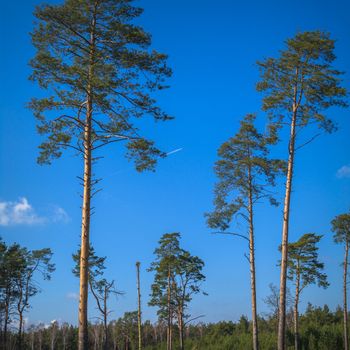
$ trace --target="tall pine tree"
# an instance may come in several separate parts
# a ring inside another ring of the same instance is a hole
[[[154,92],[164,88],[164,79],[170,76],[171,72],[166,65],[166,55],[150,50],[151,36],[140,27],[133,24],[133,20],[142,14],[142,9],[133,6],[131,0],[67,0],[61,5],[42,5],[35,10],[36,24],[31,37],[37,53],[30,63],[33,70],[31,78],[45,90],[47,97],[33,99],[30,104],[38,121],[38,132],[48,138],[40,146],[39,163],[48,163],[61,156],[63,150],[70,148],[80,155],[83,163],[83,190],[81,236],[80,279],[79,323],[79,350],[88,349],[87,307],[88,291],[88,264],[91,200],[94,185],[97,180],[93,179],[93,163],[98,157],[97,150],[109,144],[124,141],[127,149],[127,157],[134,160],[138,171],[153,170],[157,160],[163,154],[154,145],[152,141],[141,135],[135,121],[148,114],[158,121],[167,121],[170,117],[161,110],[152,96]]]
[[[209,227],[215,229],[219,229],[223,232],[227,232],[233,219],[237,220],[237,217],[242,217],[246,223],[248,235],[234,233],[230,233],[242,237],[248,241],[249,249],[249,257],[251,285],[251,294],[253,333],[253,350],[259,350],[256,292],[255,242],[254,212],[254,208],[257,202],[264,198],[268,198],[272,204],[277,204],[270,192],[272,186],[274,186],[276,177],[284,168],[284,162],[269,158],[269,154],[268,145],[274,142],[274,137],[266,137],[257,131],[254,125],[255,115],[249,114],[241,121],[240,128],[236,135],[224,143],[219,149],[218,154],[220,158],[215,165],[215,171],[219,180],[215,187],[214,210],[211,214],[206,214],[208,218],[207,222]]]
[[[292,184],[295,158],[295,154],[298,149],[312,141],[318,134],[313,135],[309,140],[297,143],[300,138],[300,131],[306,128],[310,129],[311,125],[316,125],[320,131],[331,132],[335,129],[332,120],[325,115],[324,111],[333,106],[340,106],[344,107],[347,105],[345,101],[346,91],[341,85],[341,72],[335,69],[332,64],[335,59],[334,48],[334,43],[329,34],[319,31],[299,33],[293,38],[286,41],[286,49],[281,52],[279,58],[269,58],[262,62],[258,62],[261,72],[261,79],[256,88],[264,93],[263,110],[267,111],[272,126],[277,130],[285,126],[290,127],[290,134],[288,148],[288,159],[283,216],[280,286],[280,296],[278,342],[278,350],[285,350],[286,304],[286,288],[288,253],[288,241]]]
[[[343,326],[344,346],[344,350],[349,350],[348,327],[348,319],[347,296],[347,283],[349,258],[350,230],[350,213],[345,213],[337,216],[331,221],[332,230],[334,234],[333,238],[336,243],[344,245],[344,250],[343,273]]]

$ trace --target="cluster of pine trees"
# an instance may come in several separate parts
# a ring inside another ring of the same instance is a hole
[[[251,341],[252,323],[248,321],[247,317],[243,316],[236,323],[229,321],[223,321],[216,323],[207,323],[187,324],[184,330],[184,344],[186,349],[199,350],[244,350],[251,349]],[[339,307],[335,312],[331,312],[327,306],[321,307],[315,307],[309,304],[304,314],[300,316],[300,347],[305,350],[334,350],[343,348],[343,327],[342,323],[343,313]],[[53,321],[47,325],[43,324],[31,325],[23,335],[23,349],[34,350],[51,350],[55,349],[70,350],[76,350],[78,343],[78,331],[77,327],[64,323]],[[109,339],[109,350],[138,350],[138,316],[136,311],[125,313],[120,319],[111,321],[108,325]],[[154,324],[146,320],[142,325],[143,350],[166,350],[167,341],[167,323],[160,321]],[[276,350],[276,342],[277,316],[271,308],[271,314],[264,318],[258,317],[260,340],[260,347],[264,350]],[[104,329],[101,323],[89,324],[89,349],[98,350],[104,350]],[[293,328],[292,324],[293,312],[287,312],[287,332],[286,343],[288,349],[293,349],[294,343]],[[10,332],[8,341],[10,349],[16,349],[16,335]],[[179,349],[178,330],[175,326],[172,331],[176,337],[174,341],[174,349]]]
[[[329,336],[331,342],[348,350],[346,291],[347,287],[348,244],[350,236],[350,214],[339,214],[332,223],[335,241],[345,246],[344,268],[343,339],[337,337],[340,322],[338,310],[333,314],[326,310],[309,308],[305,315],[299,316],[298,306],[300,293],[311,283],[326,288],[329,283],[323,271],[324,265],[319,259],[317,245],[322,236],[315,233],[304,233],[297,242],[289,242],[291,197],[293,192],[294,169],[298,152],[324,132],[333,132],[336,128],[327,111],[331,106],[346,107],[347,92],[342,84],[341,73],[334,66],[334,41],[329,34],[319,31],[297,33],[294,38],[288,39],[284,48],[277,57],[258,62],[261,77],[256,89],[263,94],[262,107],[268,125],[262,133],[256,126],[256,114],[247,114],[242,120],[238,132],[219,148],[215,170],[218,180],[214,190],[214,210],[206,214],[208,226],[219,234],[229,234],[247,241],[249,249],[248,261],[250,266],[252,322],[241,320],[238,324],[224,323],[216,325],[189,326],[194,319],[188,314],[188,305],[194,295],[201,292],[201,282],[206,279],[202,272],[204,262],[179,246],[180,233],[168,233],[162,237],[149,270],[154,273],[150,304],[158,307],[159,322],[164,324],[160,347],[169,350],[175,348],[246,349],[252,346],[254,350],[276,348],[285,350],[293,333],[294,348],[320,349],[328,344],[321,340],[322,326],[316,334],[304,325],[311,323],[313,312],[327,313],[334,327]],[[49,164],[69,149],[79,156],[82,164],[82,196],[81,245],[76,255],[74,272],[79,278],[80,283],[78,332],[71,327],[54,325],[27,333],[26,346],[36,347],[38,339],[30,335],[40,334],[40,349],[48,338],[53,349],[58,338],[69,348],[61,331],[63,327],[80,350],[94,348],[136,348],[129,324],[137,324],[137,349],[159,346],[144,340],[146,325],[154,331],[155,327],[141,321],[140,263],[137,264],[139,311],[126,316],[110,328],[108,302],[110,295],[120,293],[115,286],[115,282],[106,280],[103,276],[105,258],[96,256],[90,243],[90,227],[92,202],[100,179],[95,177],[95,164],[103,155],[102,150],[110,144],[124,144],[127,158],[134,161],[137,171],[154,170],[158,160],[166,156],[150,139],[143,135],[141,119],[149,115],[156,121],[166,121],[172,118],[159,107],[154,95],[167,87],[166,80],[171,74],[166,55],[151,49],[151,36],[133,21],[142,14],[142,9],[134,6],[131,0],[66,0],[60,5],[45,4],[37,7],[35,15],[37,21],[31,35],[36,54],[30,63],[32,70],[31,79],[43,89],[45,97],[33,98],[29,105],[38,121],[38,132],[47,138],[40,146],[39,164]],[[285,179],[285,194],[283,203],[279,293],[276,314],[267,321],[258,317],[256,286],[255,237],[259,230],[255,225],[254,219],[257,208],[265,200],[274,205],[278,205],[273,192],[277,179]],[[29,305],[28,298],[34,290],[27,278],[35,273],[32,261],[38,252],[26,252],[20,269],[1,281],[2,311],[4,347],[9,347],[7,326],[10,313],[16,303],[20,318]],[[95,299],[102,321],[101,327],[88,324],[88,294]],[[291,332],[287,305],[287,280],[294,281],[295,291]],[[286,154],[279,160],[270,156],[272,148],[282,141],[286,129],[289,134]],[[234,227],[239,220],[245,221],[246,233],[235,232]],[[22,321],[20,320],[16,346],[23,347]],[[50,273],[53,267],[49,262],[51,251],[44,250],[45,263]],[[118,330],[124,337],[112,337],[116,324],[126,331]],[[224,328],[213,343],[215,328]],[[5,259],[9,247],[5,247],[1,259]],[[191,326],[195,331],[196,336],[191,337]],[[123,344],[116,344],[122,338]]]
[[[16,342],[16,348],[20,349],[22,348],[24,328],[24,317],[31,305],[31,299],[40,292],[40,287],[38,283],[38,278],[49,280],[55,269],[55,265],[51,262],[52,254],[51,250],[47,248],[31,251],[15,243],[9,246],[0,239],[0,317],[1,349],[7,349],[12,342],[8,338],[12,338],[12,329],[13,323],[17,323]]]

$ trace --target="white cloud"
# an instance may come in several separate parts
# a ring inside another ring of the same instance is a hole
[[[58,206],[54,206],[53,211],[53,213],[51,219],[54,223],[61,222],[62,222],[66,223],[70,221],[70,218],[66,211],[62,208]]]
[[[33,207],[29,202],[27,198],[22,197],[17,201],[0,201],[0,226],[27,225],[38,225],[47,223],[51,222],[55,223],[60,222],[69,222],[69,217],[62,207],[54,206],[53,208],[47,216],[39,215]]]
[[[0,202],[0,225],[4,226],[13,225],[22,225],[20,224],[29,225],[40,224],[44,222],[45,218],[37,215],[33,207],[29,203],[27,199],[23,197],[17,201],[13,202],[10,201]]]
[[[350,178],[350,165],[346,165],[342,166],[342,167],[338,169],[336,174],[337,178]]]
[[[68,299],[79,300],[79,295],[77,293],[73,292],[68,292],[66,296]]]

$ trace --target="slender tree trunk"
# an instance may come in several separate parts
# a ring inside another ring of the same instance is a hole
[[[91,198],[91,191],[92,181],[91,177],[92,169],[92,144],[91,140],[92,132],[92,112],[93,108],[91,80],[93,76],[93,70],[95,51],[95,44],[96,6],[91,25],[90,47],[89,64],[88,78],[87,95],[86,114],[84,132],[84,160],[83,193],[82,214],[81,237],[80,275],[80,287],[79,310],[78,350],[88,350],[88,317],[87,313],[88,301],[88,270],[89,248],[90,220]]]
[[[184,333],[183,316],[182,307],[178,312],[178,320],[179,336],[179,340],[180,350],[184,350]]]
[[[300,274],[299,269],[298,267],[296,278],[295,300],[294,303],[294,334],[295,350],[299,350],[299,318],[298,309],[300,290]]]
[[[105,286],[104,297],[103,321],[104,333],[104,350],[108,350],[109,345],[108,326],[107,319],[108,315],[107,302],[107,291]]]
[[[23,296],[23,286],[21,278],[22,276],[19,279],[18,284],[19,294],[18,296],[17,309],[19,317],[18,339],[18,350],[21,350],[22,348],[22,342],[23,316],[23,312],[22,303],[24,303]]]
[[[34,330],[31,334],[31,350],[34,350],[35,335]],[[64,349],[65,350],[65,346]]]
[[[22,341],[23,325],[23,312],[20,311],[19,314],[19,321],[18,338],[18,350],[21,350],[22,348]]]
[[[141,300],[140,281],[140,262],[138,262],[136,263],[137,273],[137,284],[138,302],[138,350],[141,350],[142,348],[142,328],[141,309]]]
[[[83,195],[82,218],[81,243],[80,270],[80,288],[79,311],[79,350],[88,350],[88,330],[87,313],[88,291],[88,270],[89,248],[90,217],[91,184],[91,168],[92,164],[91,159],[92,159],[91,140],[91,125],[92,103],[91,98],[89,95],[87,105],[86,122],[84,134],[84,188]]]
[[[39,330],[39,350],[42,350],[42,332],[43,331]]]
[[[170,266],[168,269],[168,278],[167,297],[168,319],[167,326],[167,350],[172,350],[172,320],[171,301],[171,275]]]
[[[249,216],[249,248],[250,254],[249,261],[250,265],[251,287],[251,297],[252,309],[253,343],[253,350],[259,350],[258,330],[257,313],[256,290],[256,282],[255,259],[255,254],[254,231],[254,225],[253,208],[252,187],[252,183],[251,170],[249,167],[249,172],[248,176],[249,182],[249,202],[248,206]]]
[[[344,263],[343,284],[343,315],[344,343],[344,350],[348,350],[348,321],[347,300],[347,276],[348,258],[349,242],[350,241],[346,240],[345,248]]]
[[[289,151],[286,184],[285,198],[284,202],[283,217],[281,260],[280,285],[279,311],[278,324],[278,350],[285,350],[285,346],[286,310],[286,286],[287,272],[288,250],[289,219],[290,213],[290,208],[292,184],[294,166],[295,146],[296,129],[297,107],[296,103],[293,104],[293,112],[290,132]]]
[[[10,298],[9,292],[10,294],[10,288],[7,287],[6,290],[5,310],[4,322],[3,337],[3,348],[6,349],[7,343],[8,328],[10,309],[10,303],[9,296]]]

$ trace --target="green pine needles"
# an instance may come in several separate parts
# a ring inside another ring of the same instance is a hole
[[[84,130],[88,124],[85,117],[89,101],[91,105],[91,147],[92,151],[114,142],[125,141],[127,145],[127,156],[135,160],[137,170],[153,169],[158,157],[164,154],[154,146],[154,142],[142,136],[133,121],[149,114],[155,119],[163,121],[172,118],[159,108],[151,94],[166,87],[163,81],[171,75],[171,71],[166,64],[166,55],[149,49],[152,37],[140,27],[131,23],[142,13],[142,9],[132,6],[132,0],[68,0],[62,5],[42,5],[35,10],[37,22],[31,37],[37,53],[30,63],[33,70],[31,77],[47,93],[47,97],[33,99],[30,104],[38,120],[39,133],[48,137],[40,146],[39,163],[50,163],[52,159],[60,157],[63,149],[70,148],[80,154],[84,154]]]

